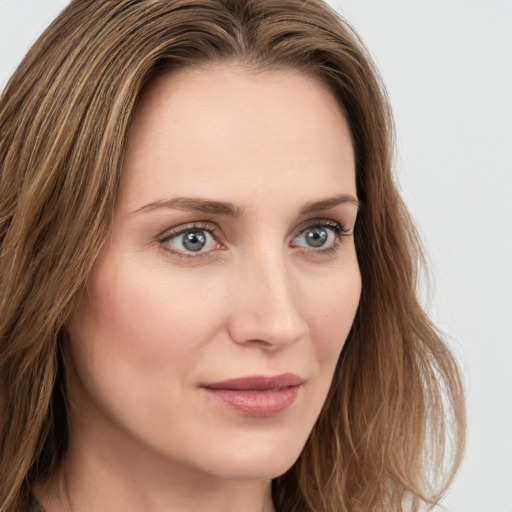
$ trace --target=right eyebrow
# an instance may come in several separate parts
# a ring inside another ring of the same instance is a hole
[[[301,210],[300,214],[303,215],[320,211],[324,210],[328,210],[333,208],[341,204],[351,204],[359,208],[360,203],[353,195],[349,194],[338,194],[338,195],[318,201],[314,202],[307,203]]]
[[[243,209],[235,206],[232,203],[195,198],[183,197],[178,197],[174,198],[156,201],[143,205],[130,213],[136,213],[146,211],[152,211],[161,208],[175,209],[193,212],[206,213],[218,215],[230,216],[236,218],[242,217]]]

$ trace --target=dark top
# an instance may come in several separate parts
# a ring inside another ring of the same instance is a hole
[[[45,512],[43,508],[41,507],[35,498],[35,497],[32,496],[32,501],[28,510],[28,512]]]

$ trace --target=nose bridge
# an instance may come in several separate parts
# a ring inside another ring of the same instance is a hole
[[[301,338],[307,331],[307,325],[301,314],[296,299],[296,282],[294,282],[290,266],[283,251],[276,248],[265,247],[256,249],[241,259],[232,291],[233,311],[231,326],[233,339],[238,342],[258,341],[270,345],[280,345],[292,343]]]
[[[267,299],[262,301],[258,300],[254,302],[264,309],[266,305],[271,311],[267,313],[277,313],[280,308],[287,309],[291,306],[291,289],[292,284],[290,281],[289,270],[284,258],[282,252],[274,250],[265,249],[256,251],[254,257],[248,259],[245,271],[247,276],[251,279],[253,285],[258,291],[258,298],[265,297]]]

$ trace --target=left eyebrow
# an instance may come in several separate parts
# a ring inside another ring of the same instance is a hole
[[[349,194],[340,194],[333,197],[324,199],[319,201],[311,202],[302,207],[300,211],[300,215],[304,215],[320,211],[331,209],[341,204],[352,204],[359,208],[360,204],[358,200],[353,196]]]

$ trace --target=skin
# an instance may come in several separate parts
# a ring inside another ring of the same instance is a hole
[[[47,511],[128,511],[274,511],[269,488],[271,479],[285,472],[297,459],[324,403],[337,361],[357,309],[362,287],[352,233],[357,214],[354,157],[348,125],[331,92],[312,78],[291,70],[252,71],[236,64],[216,64],[164,76],[150,88],[136,114],[126,156],[124,172],[113,222],[113,231],[94,266],[83,297],[68,326],[70,341],[66,354],[70,415],[70,447],[62,471],[63,491],[55,481],[36,487],[36,495]],[[266,418],[248,417],[210,398],[199,385],[249,375],[274,376],[288,371],[305,379],[294,402],[284,411]],[[230,203],[235,216],[223,211],[202,212],[167,202],[178,197]],[[199,252],[187,251],[177,233],[183,226],[199,229],[208,242]],[[319,228],[328,238],[324,247],[312,247],[306,237],[308,226],[329,222]],[[339,199],[304,213],[306,206],[335,197]],[[341,224],[346,232],[338,236],[333,226]]]

